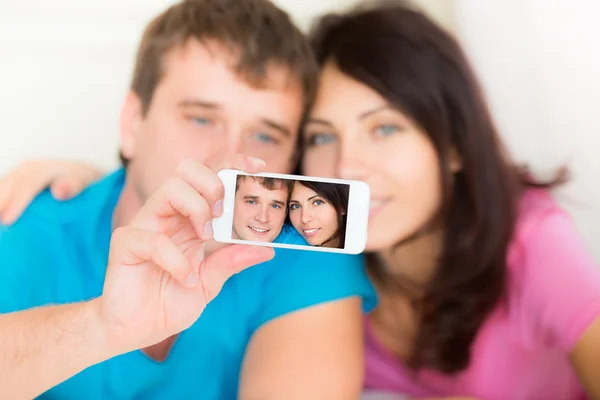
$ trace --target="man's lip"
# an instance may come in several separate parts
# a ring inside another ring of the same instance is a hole
[[[249,226],[247,227],[253,232],[260,235],[268,233],[271,230],[267,229],[257,228]]]

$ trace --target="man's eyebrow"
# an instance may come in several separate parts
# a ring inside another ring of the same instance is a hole
[[[247,195],[243,197],[245,198],[244,199],[258,200],[259,198],[259,196],[251,195]]]
[[[284,206],[285,206],[285,202],[278,200],[273,200],[274,203],[277,204]]]
[[[178,106],[181,107],[185,108],[192,107],[197,107],[211,109],[218,109],[222,108],[222,105],[218,103],[204,100],[200,99],[184,99],[178,103]]]
[[[273,129],[278,131],[285,136],[288,137],[292,134],[289,128],[282,124],[266,118],[262,118],[264,119],[261,119],[262,123]]]

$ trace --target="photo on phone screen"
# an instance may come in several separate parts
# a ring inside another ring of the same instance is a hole
[[[259,174],[253,175],[231,170],[219,173],[225,187],[225,214],[217,221],[213,222],[216,240],[231,243],[250,243],[275,247],[287,247],[311,250],[357,253],[364,249],[369,209],[369,190],[367,185],[362,182],[319,178],[280,174]]]
[[[293,228],[304,240],[304,245],[344,249],[350,187],[346,184],[307,181],[265,177],[238,175],[236,182],[236,192],[233,212],[232,239],[267,242],[272,242],[282,237],[281,243],[285,244],[285,238],[292,235],[280,235]]]

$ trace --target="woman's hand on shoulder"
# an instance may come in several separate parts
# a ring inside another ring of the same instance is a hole
[[[53,196],[58,200],[67,200],[78,194],[87,186],[102,175],[102,171],[91,165],[83,162],[63,160],[45,160],[38,159],[25,161],[0,178],[0,223],[8,225],[16,221],[37,195],[47,188],[50,187]]]

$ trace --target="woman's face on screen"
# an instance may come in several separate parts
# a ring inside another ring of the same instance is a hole
[[[289,203],[289,217],[294,227],[310,245],[314,246],[337,247],[339,239],[330,240],[338,232],[338,218],[336,210],[332,204],[328,202],[325,198],[309,188],[299,183],[295,183]]]

